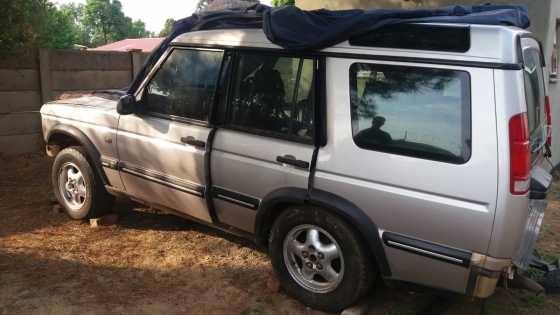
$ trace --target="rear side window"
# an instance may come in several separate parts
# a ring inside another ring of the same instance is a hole
[[[150,113],[204,121],[208,119],[209,110],[212,105],[220,71],[223,55],[222,51],[189,50],[175,49],[160,68],[148,85],[144,97],[144,110]]]
[[[468,72],[451,70],[401,66],[355,63],[350,68],[351,111],[353,140],[360,148],[459,164],[467,162],[471,153],[470,78]]]
[[[312,59],[250,53],[240,53],[235,68],[230,102],[228,123],[231,127],[238,128],[259,134],[274,136],[304,142],[311,142],[313,138],[314,92],[314,60]]]
[[[467,52],[470,48],[470,28],[461,26],[445,26],[414,24],[398,24],[396,25],[390,25],[379,29],[350,39],[349,41],[351,45],[360,46],[381,47],[407,49],[440,51],[459,52]]]
[[[528,47],[523,50],[524,75],[527,109],[529,124],[529,128],[532,138],[542,136],[541,132],[538,131],[543,117],[541,117],[544,110],[545,97],[544,76],[540,50],[536,47]]]

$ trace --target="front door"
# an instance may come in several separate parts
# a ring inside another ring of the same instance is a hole
[[[227,110],[221,120],[225,121],[216,133],[212,148],[211,163],[213,204],[220,222],[253,233],[255,216],[261,200],[268,194],[278,189],[289,187],[307,189],[310,169],[314,148],[314,76],[315,60],[311,58],[295,57],[270,53],[254,53],[245,51],[238,53],[234,60],[233,73],[230,85]]]
[[[171,48],[137,97],[139,100],[137,113],[120,117],[117,143],[119,154],[121,175],[126,191],[138,199],[145,200],[183,213],[204,221],[212,222],[205,199],[207,189],[205,159],[206,148],[210,131],[208,124],[209,113],[213,103],[224,51],[212,50]]]

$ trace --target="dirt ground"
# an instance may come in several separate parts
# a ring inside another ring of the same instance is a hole
[[[63,213],[54,213],[50,181],[50,160],[40,154],[0,160],[0,314],[280,314],[322,314],[307,308],[283,293],[270,290],[267,282],[271,276],[271,266],[265,254],[257,250],[251,243],[177,217],[155,213],[146,208],[123,211],[118,225],[91,229],[88,223],[68,219]],[[482,302],[459,296],[434,292],[381,288],[372,293],[370,314],[480,314]],[[496,295],[486,302],[485,314],[560,314],[560,296],[536,296],[526,291],[499,289]],[[540,252],[547,258],[559,257],[560,250],[560,189],[557,185],[551,200],[539,245]]]

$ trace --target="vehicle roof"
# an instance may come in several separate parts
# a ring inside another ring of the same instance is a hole
[[[431,25],[468,26],[471,31],[471,45],[469,51],[462,53],[404,49],[373,47],[367,47],[351,45],[346,41],[322,50],[320,52],[349,53],[365,55],[381,55],[405,57],[456,60],[465,60],[477,62],[518,63],[517,37],[522,34],[530,34],[529,32],[517,27],[486,25],[443,24],[425,23]],[[224,29],[216,30],[188,32],[177,37],[172,41],[172,45],[194,45],[224,47],[266,48],[283,50],[283,48],[269,41],[262,29]]]

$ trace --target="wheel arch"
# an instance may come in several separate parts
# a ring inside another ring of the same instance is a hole
[[[348,200],[344,198],[329,192],[315,189],[309,194],[307,189],[297,188],[281,188],[270,193],[263,198],[256,216],[255,225],[255,238],[258,244],[262,246],[267,246],[269,234],[273,223],[283,210],[290,206],[299,205],[311,205],[320,207],[339,216],[356,229],[364,244],[376,263],[379,271],[385,277],[390,277],[391,273],[377,225],[366,215],[364,211]]]
[[[102,168],[101,159],[101,155],[93,143],[88,137],[88,136],[77,128],[72,126],[64,125],[59,124],[52,128],[47,135],[46,139],[47,147],[47,155],[54,157],[60,151],[65,148],[70,146],[77,145],[83,147],[87,155],[86,157],[93,167],[94,170],[101,179],[104,185],[108,184],[107,178]]]

